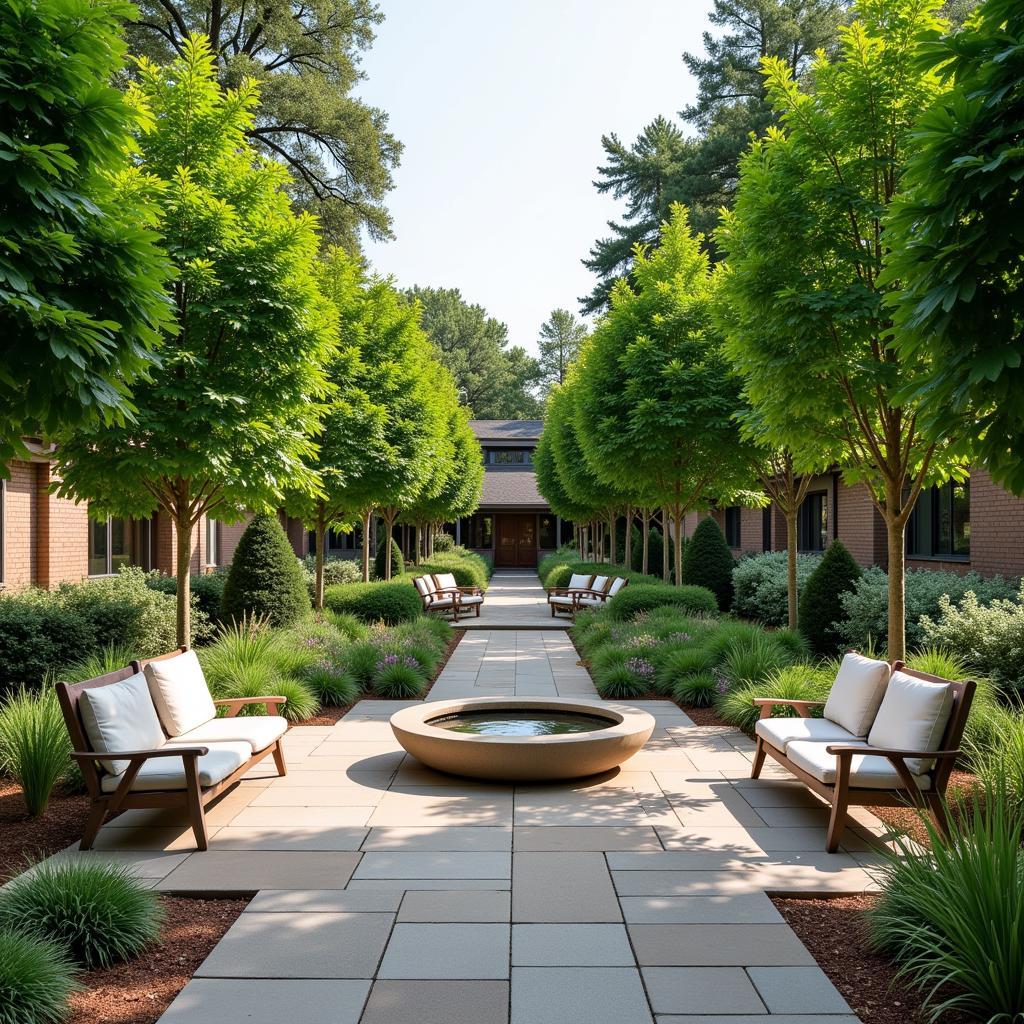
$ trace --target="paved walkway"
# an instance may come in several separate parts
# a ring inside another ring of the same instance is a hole
[[[766,892],[858,893],[871,887],[872,838],[884,833],[877,820],[862,810],[841,854],[822,853],[826,809],[778,769],[767,768],[762,782],[748,779],[752,742],[736,730],[699,727],[668,701],[638,702],[657,718],[651,742],[619,771],[568,783],[514,786],[460,779],[434,772],[403,754],[387,719],[403,702],[363,701],[334,727],[295,728],[286,736],[289,776],[280,779],[260,767],[210,809],[211,851],[194,854],[182,814],[130,810],[102,830],[99,853],[66,852],[58,856],[112,857],[164,892],[258,893],[162,1019],[163,1024],[278,1022],[301,1024],[748,1024],[767,1018],[778,1024],[856,1024],[857,1019],[775,909]],[[432,690],[431,698],[480,693],[594,694],[565,634],[483,630],[465,637]]]
[[[545,594],[535,573],[529,570],[502,570],[493,573],[485,598],[480,617],[468,617],[460,620],[458,626],[473,630],[512,629],[549,630],[564,631],[568,623],[565,616],[552,618]]]

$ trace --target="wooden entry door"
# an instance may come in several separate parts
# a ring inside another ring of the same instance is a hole
[[[536,514],[500,514],[495,516],[495,565],[503,567],[535,567],[537,562]]]

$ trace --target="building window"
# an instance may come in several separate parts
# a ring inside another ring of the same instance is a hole
[[[574,526],[571,520],[561,519],[559,542],[560,546],[573,543],[574,539]]]
[[[827,511],[827,496],[825,491],[807,494],[798,511],[797,533],[798,537],[798,550],[805,552],[819,552],[824,550],[827,545],[828,534]]]
[[[487,464],[498,466],[519,466],[532,464],[531,453],[529,449],[487,449]]]
[[[726,507],[724,514],[724,532],[727,543],[731,548],[738,549],[741,545],[741,509],[736,506]]]
[[[908,520],[906,535],[907,553],[909,557],[922,558],[970,559],[970,489],[969,480],[962,483],[951,481],[943,485],[922,490]]]
[[[91,577],[114,574],[123,566],[138,566],[149,570],[152,564],[152,520],[137,520],[112,517],[99,521],[89,521],[88,573]]]
[[[206,517],[205,541],[206,561],[206,566],[216,566],[219,564],[218,553],[218,523],[214,518]]]
[[[539,547],[542,549],[553,549],[557,547],[556,529],[557,525],[556,517],[550,514],[546,515],[543,514],[539,516]]]
[[[489,515],[476,514],[461,520],[461,541],[464,547],[483,549],[490,549],[493,545],[493,517]]]

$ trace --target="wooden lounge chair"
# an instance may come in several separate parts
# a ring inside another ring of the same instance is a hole
[[[451,616],[456,623],[459,616],[459,602],[460,596],[457,591],[442,591],[438,586],[434,575],[427,574],[413,579],[413,583],[419,593],[425,614],[438,613]]]
[[[577,608],[598,607],[602,606],[628,584],[628,579],[621,577],[609,578],[607,584],[601,589],[597,588],[598,577],[590,591],[581,591],[578,596],[577,603]]]
[[[568,586],[561,588],[547,588],[547,599],[553,619],[557,614],[568,614],[573,617],[576,611],[578,595],[586,592],[590,592],[595,578],[592,574],[572,574]]]
[[[57,683],[56,691],[73,747],[72,756],[80,765],[91,803],[80,848],[89,850],[108,815],[129,808],[187,808],[198,850],[208,849],[205,807],[267,756],[272,756],[280,776],[287,774],[281,740],[289,724],[277,713],[286,700],[281,695],[212,701],[195,653],[183,648],[157,658],[149,659],[79,683]],[[238,717],[238,711],[250,704],[265,704],[268,715]],[[226,708],[227,716],[217,717],[217,708]]]
[[[901,660],[888,664],[848,652],[826,702],[756,698],[753,703],[761,708],[755,730],[756,748],[750,777],[758,779],[766,757],[770,756],[831,805],[825,850],[835,852],[840,845],[851,806],[901,806],[909,804],[929,811],[941,833],[949,835],[944,800],[950,775],[956,761],[976,686],[972,680],[957,682],[907,669]],[[788,706],[797,713],[797,718],[772,718],[773,707]],[[814,718],[810,711],[823,707],[823,717]]]
[[[452,595],[456,597],[456,622],[465,609],[475,609],[476,617],[480,616],[484,598],[482,590],[475,586],[459,586],[453,573],[440,573],[433,576],[439,594]]]

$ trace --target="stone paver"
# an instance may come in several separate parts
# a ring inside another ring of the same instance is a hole
[[[398,922],[440,923],[445,922],[470,922],[481,923],[510,921],[511,899],[509,891],[441,890],[437,891],[416,890],[405,892],[398,915]]]
[[[512,918],[515,922],[539,923],[548,922],[568,923],[573,922],[582,923],[619,922],[622,917],[603,854],[595,853],[524,853],[513,853]]]
[[[758,1014],[766,1012],[765,1007],[748,975],[741,967],[649,967],[643,969],[643,979],[655,1013],[679,1013],[684,1011],[701,1014]]]
[[[749,967],[748,974],[771,1013],[813,1014],[839,1014],[849,1012],[850,1008],[818,965],[802,967]]]
[[[251,1024],[255,1021],[293,1021],[300,1006],[302,1024],[358,1024],[371,984],[370,980],[292,980],[277,978],[270,980],[248,979],[244,980],[196,978],[189,982],[160,1019],[167,1024],[194,1024],[201,1021],[215,1021],[219,1024]]]
[[[394,928],[377,976],[383,979],[458,979],[462,980],[507,978],[509,973],[509,925],[494,923],[397,923]]]
[[[505,981],[455,981],[418,980],[414,981],[378,981],[374,983],[361,1024],[508,1024],[509,983]]]
[[[512,966],[561,967],[607,967],[634,966],[635,962],[626,930],[622,925],[610,924],[514,924],[512,931]]]
[[[745,924],[629,924],[629,932],[637,960],[641,965],[660,966],[677,966],[814,965],[814,960],[787,924]]]
[[[568,1021],[579,1021],[588,1024],[651,1024],[651,1015],[638,970],[634,968],[617,967],[603,968],[582,967],[546,968],[516,967],[512,969],[511,1024],[564,1024]]]

